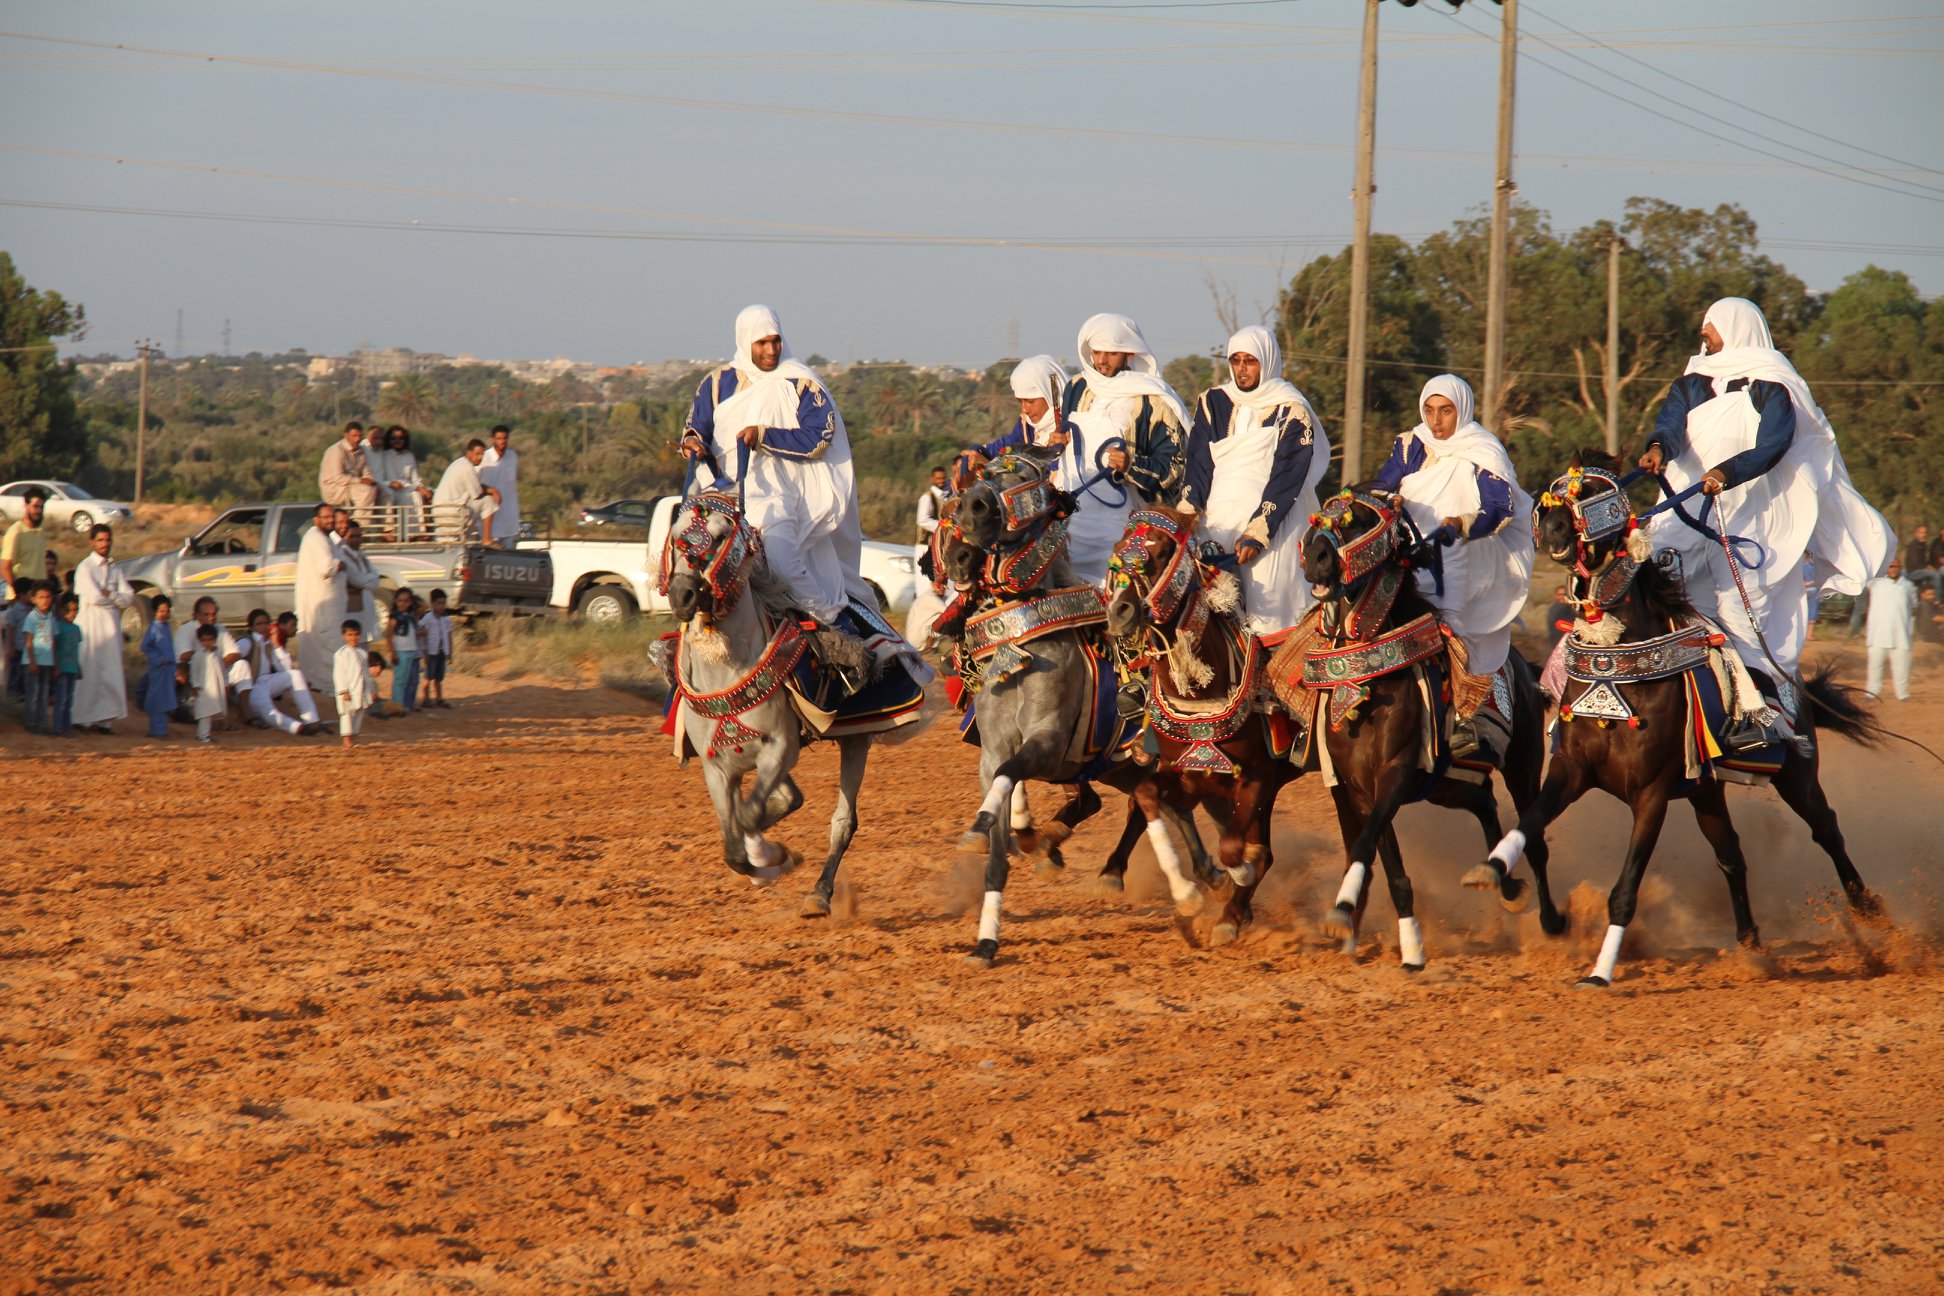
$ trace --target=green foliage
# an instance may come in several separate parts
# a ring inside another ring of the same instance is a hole
[[[88,459],[90,445],[87,425],[77,411],[73,364],[60,360],[52,345],[57,339],[82,335],[86,320],[81,306],[68,304],[58,293],[34,290],[19,274],[10,255],[0,251],[0,480],[26,476],[73,477]]]

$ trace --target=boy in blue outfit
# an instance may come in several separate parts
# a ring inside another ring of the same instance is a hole
[[[34,585],[31,596],[32,610],[23,618],[21,632],[21,658],[24,670],[25,714],[28,733],[47,734],[52,681],[57,672],[55,645],[57,617],[53,609],[54,594],[53,587],[43,582]]]
[[[57,672],[53,681],[52,704],[52,729],[55,736],[73,737],[72,713],[74,694],[82,673],[81,656],[83,637],[76,620],[79,606],[78,596],[71,592],[60,594],[57,601],[58,620],[55,626],[55,651]]]
[[[177,706],[178,666],[170,620],[172,611],[171,602],[165,595],[155,598],[153,618],[140,644],[147,666],[140,688],[140,701],[149,722],[148,737],[167,738],[170,714]]]

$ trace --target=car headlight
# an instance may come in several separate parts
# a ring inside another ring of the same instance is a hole
[[[888,564],[892,569],[909,574],[916,571],[916,561],[909,555],[894,555],[888,558]]]

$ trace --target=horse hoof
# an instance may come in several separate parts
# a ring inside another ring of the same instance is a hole
[[[989,837],[985,834],[975,831],[967,830],[958,840],[957,847],[960,851],[972,853],[983,854],[989,849]]]
[[[966,961],[984,968],[991,968],[995,962],[998,950],[998,942],[994,940],[981,940],[975,946],[974,950],[966,956]]]
[[[1240,925],[1232,921],[1225,920],[1218,923],[1211,931],[1208,942],[1210,948],[1222,947],[1233,943],[1240,938]]]
[[[1466,872],[1461,879],[1461,885],[1468,888],[1484,890],[1489,889],[1497,890],[1500,886],[1501,873],[1490,861],[1475,866]]]
[[[1528,885],[1524,879],[1508,876],[1501,884],[1499,897],[1502,907],[1508,912],[1516,914],[1526,911],[1530,906],[1530,898]]]
[[[1048,854],[1036,857],[1034,869],[1037,876],[1046,877],[1057,876],[1063,872],[1065,863],[1054,854]]]
[[[1575,988],[1608,988],[1611,984],[1608,979],[1595,975],[1590,975],[1581,979],[1576,983]]]
[[[807,919],[827,918],[831,913],[830,899],[814,889],[805,899],[800,911],[800,917]]]
[[[1191,918],[1199,914],[1205,906],[1206,900],[1205,893],[1198,888],[1190,896],[1175,899],[1175,906],[1178,916],[1185,918]]]
[[[1095,894],[1104,897],[1118,897],[1124,894],[1125,889],[1123,877],[1116,874],[1101,874],[1094,880],[1093,889]]]
[[[969,830],[970,834],[975,834],[982,838],[988,837],[992,828],[995,818],[993,814],[982,810],[976,817]]]
[[[1047,862],[1051,864],[1055,870],[1064,871],[1066,867],[1063,852],[1058,844],[1052,844],[1047,847],[1046,858]]]
[[[1542,929],[1547,935],[1556,937],[1561,935],[1565,932],[1567,925],[1566,917],[1555,909],[1542,909],[1540,917]]]
[[[1332,907],[1323,918],[1322,926],[1327,933],[1353,939],[1355,934],[1355,922],[1354,911],[1351,906],[1339,904]]]
[[[1426,964],[1421,962],[1417,963],[1407,963],[1401,963],[1402,970],[1407,973],[1419,973],[1425,970]]]

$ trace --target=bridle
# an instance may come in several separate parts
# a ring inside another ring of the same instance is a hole
[[[1138,598],[1150,623],[1157,629],[1169,626],[1183,610],[1193,583],[1193,564],[1187,559],[1189,525],[1152,510],[1139,510],[1130,515],[1126,531],[1112,553],[1108,565],[1107,586],[1113,591],[1129,590]],[[1170,539],[1175,547],[1163,570],[1152,579],[1148,579],[1149,541],[1158,534]]]
[[[1591,578],[1588,560],[1597,546],[1614,537],[1625,539],[1640,525],[1621,479],[1611,472],[1600,468],[1570,467],[1565,474],[1555,479],[1538,500],[1541,509],[1567,508],[1576,537],[1574,570],[1583,578]],[[1536,546],[1540,541],[1541,514],[1535,510],[1532,524]],[[1588,481],[1605,483],[1608,489],[1587,494]]]
[[[1337,554],[1339,585],[1347,594],[1365,578],[1397,557],[1406,557],[1417,548],[1418,537],[1396,496],[1345,490],[1327,500],[1308,520],[1314,534]],[[1354,533],[1356,505],[1361,505],[1375,515],[1377,521],[1364,531]]]
[[[1036,458],[1009,453],[977,469],[975,476],[992,490],[999,503],[1002,533],[1000,543],[986,551],[981,584],[986,590],[1001,594],[1019,594],[1038,586],[1066,547],[1067,519],[1073,511],[1073,499],[1053,483],[1047,465]],[[1001,489],[995,478],[1023,473],[1026,479]],[[956,514],[951,525],[957,532]],[[936,553],[942,559],[942,544]]]
[[[677,556],[709,589],[713,601],[712,616],[726,617],[740,600],[748,585],[750,570],[763,553],[760,537],[747,523],[735,498],[724,493],[709,491],[690,497],[677,510],[661,557],[658,590],[665,597],[676,574]],[[718,539],[708,524],[714,517],[727,518],[731,525],[726,535]]]

